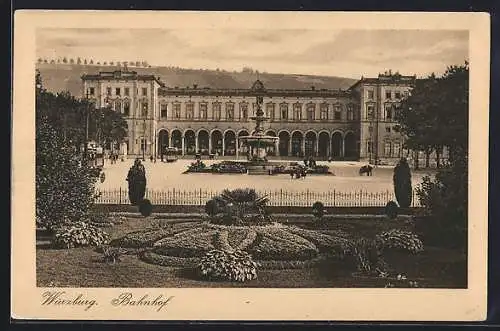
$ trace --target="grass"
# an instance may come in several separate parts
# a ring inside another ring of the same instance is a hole
[[[113,264],[102,262],[102,255],[92,248],[52,249],[39,237],[37,243],[36,263],[37,267],[37,286],[42,287],[54,286],[59,287],[128,287],[132,288],[153,287],[182,287],[259,287],[263,288],[352,287],[383,287],[391,280],[375,277],[353,276],[351,269],[341,263],[327,265],[317,268],[289,270],[261,270],[258,274],[258,279],[244,283],[232,282],[220,282],[200,281],[194,270],[154,265],[143,262],[134,255],[124,255],[121,262]],[[418,280],[423,287],[446,288],[466,288],[466,258],[453,251],[441,248],[425,247],[425,252],[415,256],[390,256],[391,264],[398,267],[397,272],[406,274],[410,280]],[[154,220],[150,218],[127,218],[123,223],[106,229],[113,239],[130,232],[149,226]],[[358,220],[344,219],[342,223],[343,227],[361,234],[366,231],[366,223],[361,226]],[[373,222],[371,229],[381,226]]]

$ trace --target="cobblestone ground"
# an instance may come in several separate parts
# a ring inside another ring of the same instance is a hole
[[[303,179],[292,179],[287,175],[272,176],[224,174],[183,174],[192,160],[179,160],[173,163],[151,162],[147,160],[143,162],[146,169],[148,189],[158,190],[165,189],[193,190],[200,189],[221,190],[227,188],[251,187],[260,190],[271,190],[304,191],[326,192],[334,190],[342,192],[350,192],[362,190],[366,192],[383,192],[387,190],[393,191],[392,180],[393,167],[381,166],[375,168],[371,177],[359,176],[358,172],[359,168],[364,163],[354,162],[318,162],[318,164],[328,165],[335,176],[311,175]],[[106,180],[98,185],[101,190],[127,189],[127,183],[125,179],[129,168],[133,164],[133,160],[126,160],[123,162],[119,161],[112,165],[107,161],[104,167]],[[423,176],[430,173],[430,171],[421,170],[412,172],[412,180],[415,186],[421,182]],[[218,160],[203,160],[208,166]]]

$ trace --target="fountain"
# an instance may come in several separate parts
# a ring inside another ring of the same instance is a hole
[[[251,135],[239,137],[238,140],[245,144],[249,149],[247,168],[248,170],[248,174],[261,174],[268,173],[270,165],[267,158],[267,151],[268,147],[276,147],[279,137],[265,135],[263,123],[270,118],[266,117],[262,108],[263,102],[263,96],[257,96],[256,101],[256,115],[250,118],[256,122],[255,130]],[[258,80],[254,85],[253,89],[263,89],[262,83]]]

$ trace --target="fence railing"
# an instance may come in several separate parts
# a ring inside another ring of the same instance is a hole
[[[303,191],[271,190],[258,190],[257,193],[261,196],[267,196],[269,200],[267,205],[272,206],[308,207],[317,201],[321,201],[327,207],[384,207],[389,200],[396,200],[393,191],[371,192],[362,190],[349,192],[344,192],[335,190],[324,192],[319,192],[307,190]],[[149,199],[153,205],[181,205],[204,206],[206,202],[217,195],[222,192],[202,189],[190,190],[171,189],[159,190],[146,190],[145,198]],[[101,204],[129,204],[128,190],[120,188],[112,190],[99,190],[96,203]],[[415,191],[414,190],[411,207],[421,207]]]

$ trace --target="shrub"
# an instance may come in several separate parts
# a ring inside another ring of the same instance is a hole
[[[440,169],[436,175],[434,180],[427,176],[423,178],[422,182],[417,189],[417,195],[428,219],[427,223],[417,222],[417,227],[424,225],[426,228],[418,230],[426,237],[425,241],[432,240],[437,244],[467,250],[467,228],[468,206],[468,169],[466,151],[462,151],[453,158],[453,164],[445,168]]]
[[[199,266],[202,277],[212,280],[223,280],[244,282],[258,278],[257,277],[257,264],[252,259],[251,255],[242,251],[234,251],[212,250],[207,253],[201,260]]]
[[[313,204],[312,209],[313,215],[318,218],[320,218],[324,215],[325,209],[324,210],[324,205],[322,202],[318,201],[317,201]]]
[[[188,172],[198,172],[202,171],[207,168],[206,167],[205,163],[200,160],[198,160],[196,161],[191,163],[188,167]]]
[[[243,189],[225,190],[218,196],[214,198],[220,207],[221,208],[220,212],[223,212],[222,222],[227,225],[236,224],[236,225],[245,224],[268,224],[272,222],[272,216],[265,208],[268,201],[268,197],[260,197],[254,189],[248,188],[241,188]]]
[[[242,174],[247,172],[247,170],[245,166],[241,164],[237,163],[221,162],[222,163],[217,163],[212,165],[212,168],[213,172],[220,173],[238,173]]]
[[[205,211],[210,217],[214,217],[216,215],[221,212],[221,209],[218,202],[214,199],[210,199],[212,200],[207,201],[205,205]]]
[[[36,216],[37,226],[51,230],[64,224],[69,220],[81,220],[87,217],[94,202],[95,194],[94,188],[97,178],[90,167],[80,165],[79,157],[72,147],[65,143],[57,131],[50,124],[37,122],[36,137]]]
[[[385,215],[386,215],[391,219],[395,219],[397,216],[399,211],[399,207],[396,202],[392,201],[390,201],[386,204],[385,209]]]
[[[381,248],[380,243],[375,240],[367,238],[357,238],[352,241],[348,250],[346,250],[346,254],[350,255],[355,261],[358,271],[365,273],[383,273],[388,268],[383,257]]]
[[[381,243],[384,249],[401,249],[406,250],[412,253],[417,253],[423,251],[423,244],[416,234],[407,231],[403,231],[398,229],[394,229],[387,231],[383,232],[377,236],[377,240]]]
[[[108,244],[109,240],[109,235],[102,230],[85,222],[80,221],[68,226],[63,226],[57,229],[53,241],[54,246],[60,248],[69,248],[91,246],[98,246]]]
[[[400,207],[405,208],[410,207],[412,199],[412,194],[411,173],[410,168],[405,158],[401,158],[397,165],[395,166],[393,176],[393,182],[395,195]]]
[[[151,215],[153,207],[149,199],[144,199],[140,202],[139,206],[139,210],[142,216],[147,217]]]

